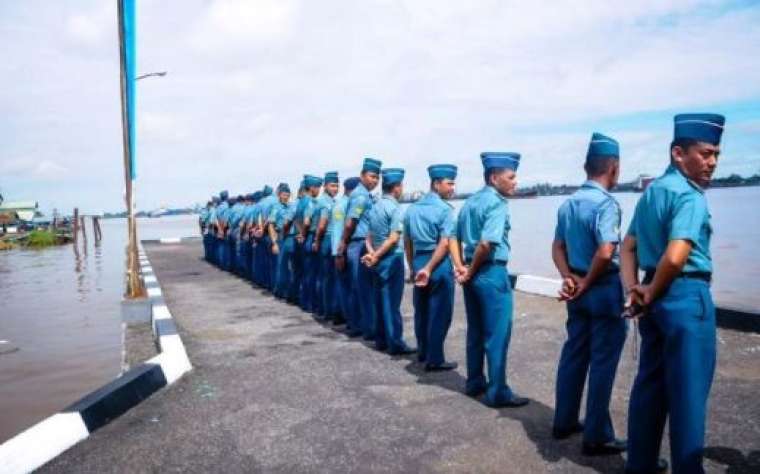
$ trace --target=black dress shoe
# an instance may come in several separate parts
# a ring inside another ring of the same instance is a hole
[[[464,392],[466,396],[473,397],[471,398],[476,398],[482,395],[486,392],[486,388],[484,387],[478,387],[476,388],[466,388]]]
[[[456,369],[459,365],[455,362],[445,362],[436,365],[426,364],[425,367],[425,371],[430,372],[443,371],[447,371]]]
[[[627,450],[627,444],[626,440],[614,439],[605,443],[588,443],[584,442],[582,446],[582,453],[587,456],[599,456],[619,454]]]
[[[521,407],[529,404],[529,399],[515,395],[514,395],[508,400],[496,403],[490,403],[486,402],[486,406],[487,405],[493,408],[512,408]]]
[[[407,346],[406,346],[402,348],[401,349],[389,352],[391,356],[392,355],[408,355],[413,354],[417,352],[417,350],[418,349]]]
[[[657,463],[655,473],[660,474],[666,473],[668,470],[669,466],[668,462],[664,459],[660,458]],[[625,474],[634,474],[634,472],[629,470],[625,470]]]
[[[359,330],[350,330],[346,332],[346,335],[351,338],[356,338],[362,336],[362,332]]]
[[[554,439],[559,440],[566,439],[573,435],[578,433],[582,433],[584,429],[584,425],[578,421],[575,425],[568,429],[561,429],[554,427],[552,431],[552,435]]]

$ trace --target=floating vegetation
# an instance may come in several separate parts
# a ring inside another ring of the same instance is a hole
[[[55,233],[50,231],[42,230],[34,230],[28,234],[25,240],[26,246],[34,248],[40,248],[44,247],[53,246],[57,244],[58,240]]]

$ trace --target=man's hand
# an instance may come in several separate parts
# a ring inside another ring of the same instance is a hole
[[[273,242],[271,246],[271,253],[274,255],[278,255],[279,253],[279,245],[275,242]]]
[[[632,302],[640,305],[644,307],[648,306],[653,302],[654,298],[653,289],[651,285],[638,284],[633,286],[629,290],[629,298],[632,298]]]
[[[367,253],[361,258],[361,262],[366,266],[370,268],[374,266],[378,263],[379,260],[377,256],[373,253]]]
[[[263,230],[256,228],[253,233],[255,237],[259,239],[263,237]]]
[[[336,256],[335,257],[335,261],[336,269],[341,272],[345,271],[346,266],[345,257],[344,255],[338,255]]]
[[[312,252],[316,253],[317,252],[319,251],[320,243],[315,240],[312,244],[311,248]]]
[[[565,301],[570,300],[573,296],[576,290],[576,284],[575,279],[568,275],[562,279],[562,284],[561,288],[558,293],[558,301]]]
[[[466,266],[462,266],[455,270],[455,276],[456,280],[460,285],[464,285],[468,283],[471,279],[473,275],[472,275],[470,271],[470,267]]]
[[[426,267],[424,267],[415,274],[414,279],[414,283],[416,287],[426,287],[429,283],[431,271]]]
[[[297,243],[302,244],[303,244],[304,240],[305,240],[303,236],[304,235],[298,234],[297,233],[296,238]]]

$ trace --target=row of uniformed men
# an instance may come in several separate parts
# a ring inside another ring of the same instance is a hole
[[[669,415],[671,460],[674,472],[701,472],[707,399],[715,365],[715,315],[709,288],[712,270],[709,242],[712,230],[704,192],[717,163],[724,118],[714,114],[677,114],[670,163],[665,173],[648,187],[638,204],[619,255],[621,209],[610,191],[618,182],[620,157],[618,141],[596,132],[591,138],[585,164],[587,180],[559,209],[552,256],[564,282],[559,297],[568,302],[567,341],[563,347],[558,368],[553,436],[559,440],[583,432],[583,452],[588,455],[616,454],[628,449],[626,472],[659,472],[668,467],[659,454],[664,424]],[[221,267],[250,277],[254,282],[323,319],[347,324],[348,334],[375,341],[377,348],[396,355],[416,352],[404,343],[400,305],[404,287],[404,252],[414,279],[415,332],[419,358],[427,370],[451,370],[458,366],[444,358],[444,341],[452,319],[455,280],[462,285],[467,319],[467,376],[465,392],[494,407],[519,407],[529,402],[512,391],[506,381],[506,357],[511,334],[513,299],[506,265],[510,258],[508,197],[515,192],[519,153],[481,153],[485,186],[465,202],[456,220],[448,200],[454,194],[457,166],[443,164],[430,166],[431,191],[402,213],[398,201],[403,191],[403,169],[381,169],[381,161],[365,158],[360,177],[344,180],[344,195],[338,198],[338,173],[327,173],[323,179],[306,175],[293,204],[286,184],[232,200],[223,191],[201,216],[207,258]],[[640,320],[641,362],[630,400],[627,442],[616,439],[609,412],[610,395],[627,330],[624,312]],[[578,419],[586,377],[588,386],[585,423]],[[370,194],[382,175],[382,195],[378,201]],[[644,282],[639,283],[639,268],[645,272]]]

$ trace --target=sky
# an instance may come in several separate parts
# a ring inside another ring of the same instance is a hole
[[[459,165],[458,190],[473,191],[483,184],[479,153],[488,150],[521,152],[520,184],[582,182],[582,164],[591,132],[600,131],[620,140],[623,181],[643,173],[659,175],[666,166],[675,112],[719,112],[728,116],[717,176],[760,173],[760,2],[711,0],[563,1],[474,0],[465,2],[434,0],[138,0],[138,71],[169,71],[164,78],[151,78],[138,82],[137,207],[142,210],[197,204],[222,189],[242,194],[284,181],[295,187],[303,174],[338,170],[343,178],[358,174],[363,156],[377,157],[387,166],[407,168],[406,190],[427,188],[426,166],[435,162]],[[87,212],[123,211],[124,178],[121,135],[116,1],[104,0],[8,0],[0,2],[0,167],[0,191],[7,200],[37,200],[43,211],[81,209]]]

